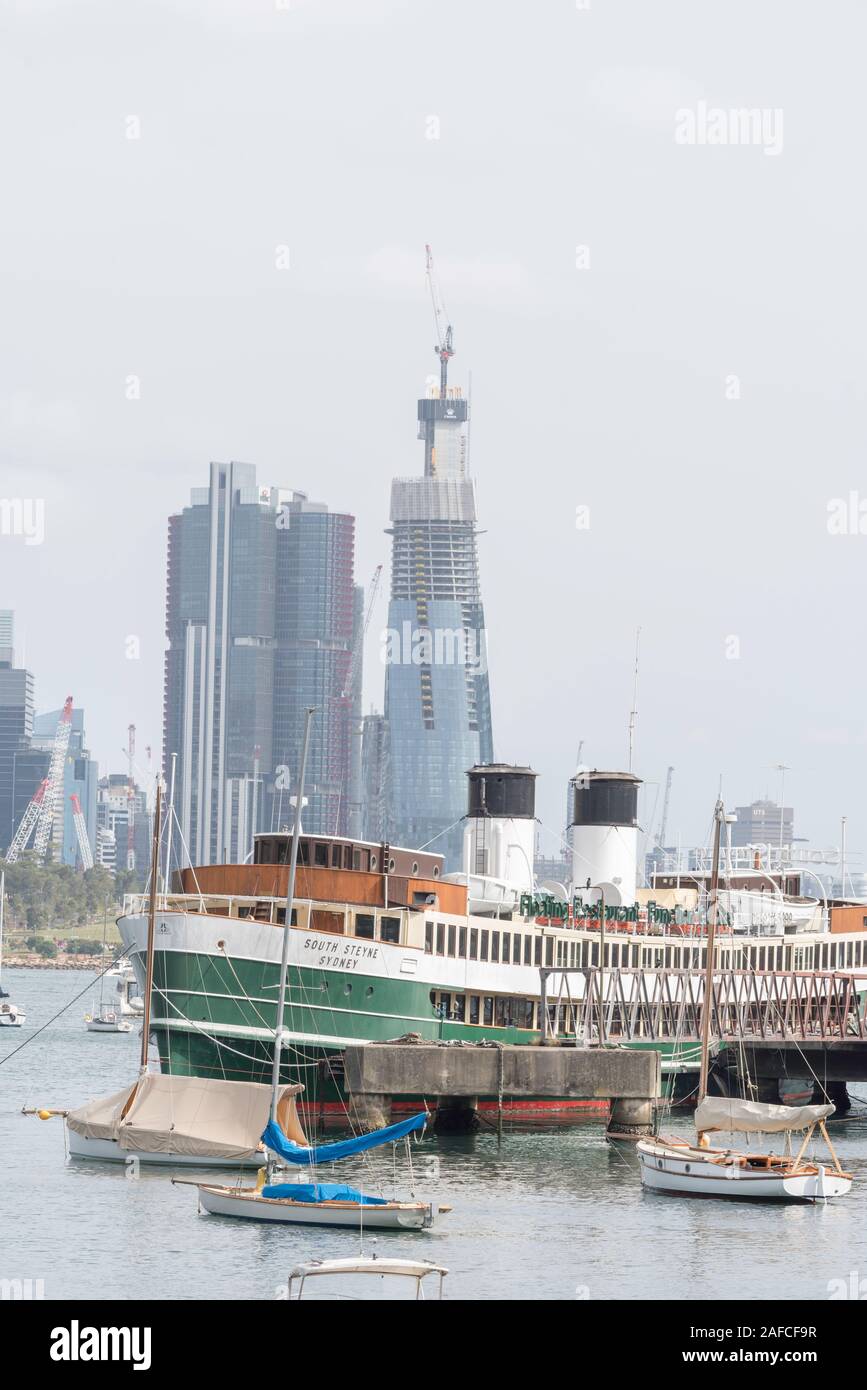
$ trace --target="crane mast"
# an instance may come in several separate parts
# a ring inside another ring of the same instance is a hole
[[[656,841],[657,848],[661,850],[665,848],[665,840],[668,818],[672,783],[674,767],[668,766],[661,822]]]
[[[127,748],[128,768],[127,801],[127,847],[126,866],[129,871],[135,868],[134,840],[135,798],[134,766],[136,725],[130,724],[128,728],[128,744]]]
[[[7,864],[16,862],[21,854],[26,848],[31,834],[40,814],[48,783],[47,777],[40,784],[25,811],[5,856]]]
[[[444,400],[447,395],[447,377],[449,360],[454,354],[452,326],[449,322],[442,301],[439,286],[434,267],[432,249],[429,243],[426,247],[426,277],[428,281],[434,314],[437,339],[434,350],[440,361],[440,398]]]
[[[72,806],[73,820],[78,842],[79,852],[83,869],[86,871],[93,868],[94,864],[93,856],[87,834],[85,820],[77,794],[73,793],[70,798]]]

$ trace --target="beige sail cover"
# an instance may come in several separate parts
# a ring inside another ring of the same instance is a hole
[[[117,1093],[91,1101],[67,1114],[66,1123],[72,1131],[88,1139],[116,1139],[121,1115],[126,1104],[135,1088],[135,1082]]]
[[[714,1131],[737,1132],[777,1132],[803,1130],[834,1113],[834,1105],[805,1105],[796,1107],[755,1102],[735,1098],[707,1097],[695,1108],[695,1126],[698,1134]]]
[[[264,1084],[148,1073],[122,1092],[88,1104],[69,1114],[66,1121],[74,1131],[88,1138],[116,1139],[121,1150],[195,1157],[254,1159],[270,1113],[271,1088]],[[295,1096],[303,1087],[286,1087],[281,1096],[281,1128],[292,1115],[296,1126]]]

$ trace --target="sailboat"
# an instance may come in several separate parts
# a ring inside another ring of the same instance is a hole
[[[713,1196],[737,1199],[808,1203],[845,1195],[852,1188],[853,1176],[843,1171],[826,1129],[826,1120],[834,1111],[834,1105],[807,1105],[795,1107],[708,1096],[709,1049],[715,965],[715,944],[719,891],[720,836],[726,810],[719,798],[714,813],[714,841],[702,1018],[701,1063],[698,1101],[695,1112],[696,1144],[677,1138],[647,1138],[636,1143],[642,1183],[647,1189],[679,1196]],[[708,1135],[715,1132],[742,1133],[786,1133],[789,1151],[784,1155],[710,1147]],[[832,1158],[830,1165],[805,1158],[809,1143],[818,1129]],[[805,1131],[796,1155],[791,1153],[791,1133]]]
[[[8,994],[2,987],[0,982],[0,1026],[10,1027],[23,1025],[27,1016],[22,1009],[10,1001]],[[3,941],[5,894],[5,871],[1,871],[0,876],[0,980],[2,980],[2,963]]]
[[[157,783],[148,925],[148,946],[139,1073],[134,1081],[110,1096],[92,1100],[75,1109],[24,1109],[46,1120],[58,1115],[64,1119],[69,1156],[76,1159],[225,1168],[259,1168],[266,1156],[260,1138],[271,1109],[271,1088],[265,1084],[152,1073],[147,1069],[153,977],[153,947],[159,867],[162,787]]]
[[[109,1004],[104,1003],[103,996],[105,977],[104,972],[100,977],[99,1007],[84,1016],[87,1031],[101,1033],[128,1033],[132,1031],[132,1024],[122,1017],[120,1011]],[[104,910],[104,921],[102,946],[104,959],[106,945],[107,923],[107,915]]]
[[[449,1209],[422,1202],[391,1200],[366,1194],[348,1185],[315,1182],[315,1165],[334,1161],[403,1139],[408,1143],[410,1134],[423,1132],[428,1118],[426,1111],[371,1133],[317,1147],[308,1145],[295,1109],[295,1096],[304,1088],[297,1084],[281,1096],[279,1081],[288,972],[288,961],[305,775],[311,725],[314,709],[307,709],[288,880],[272,1072],[271,1116],[261,1138],[268,1152],[268,1163],[260,1170],[255,1187],[197,1184],[200,1207],[208,1213],[279,1224],[336,1226],[357,1229],[425,1229],[433,1225],[436,1215]],[[309,1181],[277,1182],[275,1156],[289,1166],[306,1168]]]

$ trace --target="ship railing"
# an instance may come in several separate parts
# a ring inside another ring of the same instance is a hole
[[[540,968],[542,1042],[569,1040],[575,1043],[681,1042],[701,1038],[705,1003],[705,979],[702,971],[666,969],[562,969]],[[725,1042],[824,1042],[867,1041],[867,1030],[854,975],[840,972],[786,972],[725,969],[715,971],[711,996],[710,1036]]]

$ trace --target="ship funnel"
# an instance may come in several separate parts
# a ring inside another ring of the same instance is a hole
[[[581,769],[572,780],[571,831],[573,890],[590,902],[603,894],[607,905],[617,906],[630,905],[635,901],[637,885],[638,823],[638,790],[642,780],[630,773]]]
[[[517,892],[532,891],[534,880],[535,820],[535,773],[530,768],[502,764],[476,765],[468,773],[468,812],[464,835],[464,870],[466,874],[495,879],[507,884]]]

